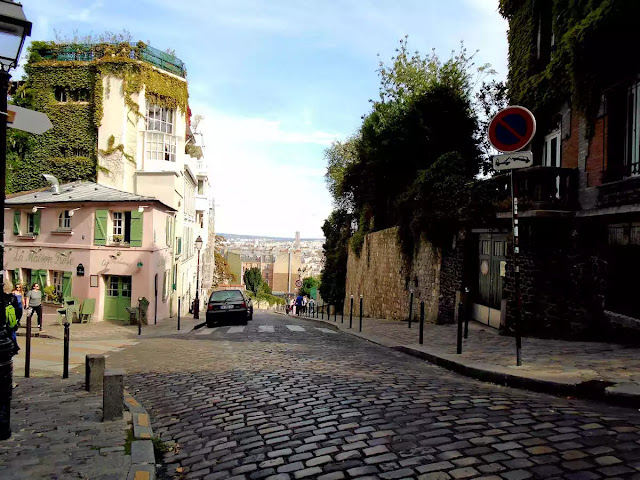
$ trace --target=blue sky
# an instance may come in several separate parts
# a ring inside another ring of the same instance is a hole
[[[174,0],[23,0],[26,17],[34,23],[32,39],[53,39],[55,31],[63,34],[128,30],[135,37],[163,50],[170,47],[187,64],[191,110],[204,116],[205,152],[211,169],[216,201],[216,230],[221,232],[281,236],[292,236],[297,229],[305,237],[321,237],[321,224],[331,210],[331,201],[325,187],[323,150],[335,139],[345,139],[359,127],[361,116],[369,111],[369,99],[377,96],[379,82],[376,71],[380,59],[388,61],[402,36],[409,34],[410,49],[428,53],[433,47],[444,57],[463,40],[470,51],[479,49],[478,63],[491,62],[501,79],[506,76],[507,62],[506,24],[497,12],[498,0],[245,0],[178,2]]]

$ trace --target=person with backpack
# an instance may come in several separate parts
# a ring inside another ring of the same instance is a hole
[[[5,311],[5,321],[6,331],[9,337],[12,341],[14,345],[14,354],[17,354],[20,348],[17,342],[17,338],[16,333],[19,327],[19,323],[23,309],[17,297],[13,292],[13,285],[9,282],[5,282],[3,286],[3,296]]]

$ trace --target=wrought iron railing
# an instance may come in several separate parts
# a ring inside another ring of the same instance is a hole
[[[150,46],[146,46],[139,48],[133,44],[129,54],[129,58],[144,61],[164,70],[184,78],[186,77],[186,68],[184,62],[173,55]],[[104,57],[104,50],[96,48],[97,44],[74,44],[55,49],[43,49],[38,52],[43,59],[65,61],[92,61]]]
[[[567,168],[535,166],[514,171],[514,182],[517,186],[518,196],[518,203],[520,211],[535,210],[576,210],[578,206],[578,169]],[[496,191],[500,193],[496,202],[497,210],[502,211],[511,211],[511,205],[510,176],[502,174],[494,177],[490,180],[496,183]]]

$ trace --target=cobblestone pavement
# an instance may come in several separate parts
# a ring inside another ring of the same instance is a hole
[[[13,390],[12,413],[12,438],[0,442],[0,476],[1,480],[36,479],[59,480],[74,479],[121,480],[126,477],[130,464],[130,456],[125,454],[124,448],[127,424],[125,420],[101,423],[102,396],[85,392],[82,388],[82,379],[76,376],[66,380],[37,378],[21,379],[18,388]]]
[[[486,478],[513,480],[532,478],[596,479],[601,478],[640,478],[640,414],[633,410],[504,388],[467,379],[405,355],[345,334],[322,331],[315,323],[272,314],[258,313],[246,329],[225,327],[178,337],[148,339],[109,358],[110,366],[127,369],[127,387],[149,410],[155,433],[172,445],[165,457],[168,474],[181,479],[281,479],[402,478],[445,479]]]
[[[582,378],[586,381],[596,379],[614,382],[631,382],[640,384],[640,349],[617,344],[593,342],[578,342],[532,338],[523,338],[522,357],[523,365],[516,370],[533,373],[542,372],[546,375],[570,375]],[[473,321],[469,325],[469,338],[464,341],[462,358],[483,364],[515,368],[515,338],[499,335],[497,330]],[[417,345],[419,340],[419,324],[413,321],[411,330],[406,322],[377,319],[363,318],[363,333],[374,337],[386,345]],[[431,351],[446,354],[456,354],[457,326],[425,324],[424,335],[424,346]],[[348,311],[343,324],[341,314],[337,315],[337,325],[341,328],[348,328],[349,319]],[[358,316],[353,316],[353,330],[358,331]],[[332,314],[330,323],[334,323]]]

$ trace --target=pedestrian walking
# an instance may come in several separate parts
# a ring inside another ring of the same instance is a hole
[[[36,314],[38,315],[38,328],[42,331],[42,292],[38,283],[34,283],[32,286],[32,290],[27,294],[26,303],[26,307],[31,309],[31,315]]]
[[[303,299],[302,295],[298,295],[296,298],[295,303],[295,313],[296,315],[300,315],[302,313],[303,303]]]
[[[9,338],[10,338],[14,345],[14,354],[17,354],[20,349],[17,341],[17,337],[16,333],[19,327],[19,322],[21,318],[23,310],[23,307],[21,303],[13,292],[14,290],[13,285],[9,282],[5,282],[3,286],[3,297],[5,312],[5,329]]]

